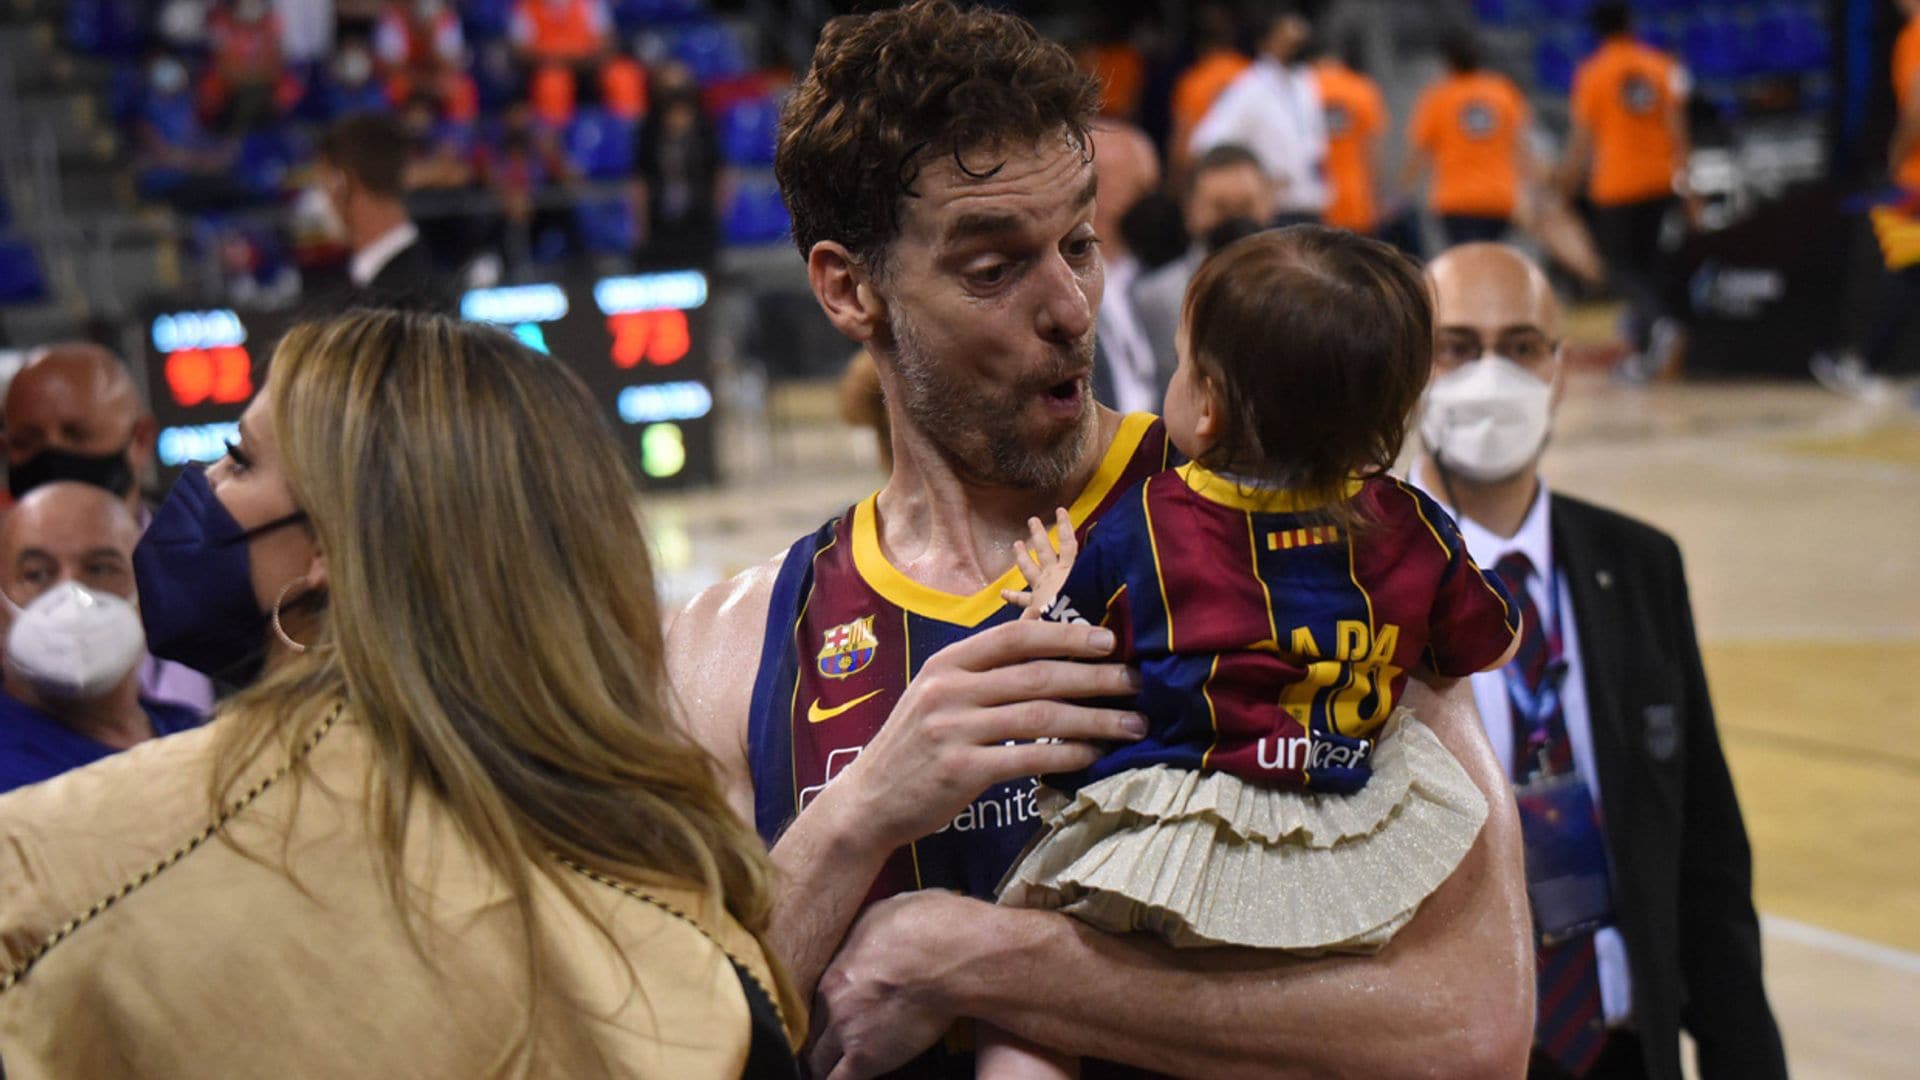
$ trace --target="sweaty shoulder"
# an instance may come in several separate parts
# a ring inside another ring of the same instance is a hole
[[[751,822],[752,792],[745,745],[754,683],[773,588],[784,559],[784,553],[702,592],[678,614],[668,629],[666,644],[667,672],[683,721],[694,738],[716,759],[731,802]]]

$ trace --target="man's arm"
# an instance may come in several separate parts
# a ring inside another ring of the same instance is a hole
[[[900,846],[937,830],[988,787],[1006,780],[1085,768],[1103,753],[1098,743],[1139,739],[1147,726],[1136,713],[1068,704],[1074,699],[1131,696],[1138,679],[1122,664],[1092,663],[1111,654],[1115,637],[1105,629],[1032,621],[1003,624],[948,647],[926,661],[878,734],[782,833],[771,854],[779,874],[770,937],[788,974],[803,994],[809,993],[845,935],[885,859]],[[754,797],[746,740],[752,690],[777,564],[768,564],[703,593],[676,620],[668,637],[669,672],[693,736],[714,756],[731,804],[751,823]]]
[[[1668,540],[1676,632],[1686,684],[1684,752],[1686,768],[1679,892],[1680,959],[1687,1000],[1682,1022],[1695,1041],[1700,1075],[1708,1080],[1728,1078],[1785,1079],[1788,1071],[1781,1039],[1765,993],[1762,974],[1760,932],[1752,898],[1751,850],[1732,782],[1721,747],[1695,633],[1685,575],[1678,550]]]
[[[1509,791],[1463,684],[1436,696],[1415,684],[1406,699],[1460,761],[1490,802],[1490,816],[1465,860],[1385,949],[1376,955],[1302,960],[1246,949],[1176,950],[1146,938],[1106,935],[1059,913],[999,907],[943,893],[914,893],[877,905],[863,916],[820,984],[815,1019],[819,1034],[811,1060],[817,1076],[864,1077],[895,1066],[937,1036],[951,1017],[970,1016],[1064,1052],[1190,1075],[1518,1076],[1524,1073],[1531,1039],[1535,979],[1517,821]]]

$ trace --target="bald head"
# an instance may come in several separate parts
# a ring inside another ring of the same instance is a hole
[[[73,580],[98,590],[130,598],[134,595],[132,555],[141,530],[123,502],[97,486],[61,480],[34,488],[0,522],[0,582],[14,602],[23,607],[47,588],[64,580]]]
[[[1161,180],[1160,166],[1153,145],[1144,133],[1132,125],[1102,120],[1091,129],[1094,152],[1093,167],[1098,185],[1094,222],[1096,233],[1111,254],[1127,254],[1119,225],[1122,216],[1141,198],[1159,187]]]
[[[9,471],[33,475],[36,483],[46,479],[91,479],[79,473],[63,474],[58,468],[41,478],[30,464],[47,451],[90,458],[125,456],[129,474],[136,479],[151,461],[154,424],[143,408],[124,364],[111,352],[97,345],[77,343],[51,346],[30,360],[13,378],[0,409]],[[137,497],[130,481],[120,493],[130,499]]]
[[[1491,352],[1514,361],[1547,382],[1557,380],[1562,323],[1559,304],[1544,272],[1520,251],[1504,245],[1481,243],[1452,247],[1429,264],[1427,274],[1434,296],[1434,320],[1437,342],[1435,357],[1436,376]]]

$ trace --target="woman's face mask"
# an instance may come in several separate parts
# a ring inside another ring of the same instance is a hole
[[[253,681],[264,662],[268,616],[254,593],[248,542],[256,536],[306,520],[300,510],[249,529],[237,523],[215,496],[201,468],[189,468],[176,482],[135,549],[133,561],[145,631],[152,654],[240,685]]]
[[[140,615],[133,602],[68,580],[48,589],[22,608],[1,591],[0,597],[14,617],[6,640],[6,661],[47,702],[90,701],[100,699],[115,690],[143,659],[145,642]]]
[[[1422,440],[1444,468],[1478,483],[1493,483],[1513,477],[1529,466],[1543,449],[1551,428],[1553,387],[1513,361],[1501,356],[1487,356],[1435,377],[1427,389],[1420,424]]]

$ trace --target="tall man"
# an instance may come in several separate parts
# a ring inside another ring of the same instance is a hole
[[[349,250],[348,277],[354,301],[383,305],[439,309],[451,306],[451,287],[443,280],[404,203],[404,177],[410,150],[410,137],[398,120],[384,114],[362,113],[344,118],[329,131],[321,149],[320,173],[322,186],[345,231]]]
[[[1519,797],[1534,910],[1540,984],[1534,1077],[1680,1077],[1679,1030],[1692,1034],[1705,1080],[1786,1076],[1781,1042],[1764,993],[1748,842],[1716,731],[1678,550],[1671,538],[1642,523],[1546,489],[1538,463],[1562,389],[1560,313],[1544,273],[1511,248],[1479,243],[1453,249],[1431,263],[1439,349],[1420,431],[1426,447],[1415,479],[1454,510],[1475,562],[1500,572],[1524,611],[1523,641],[1513,665],[1472,679],[1481,718]]]
[[[1182,206],[1183,222],[1190,241],[1186,254],[1151,272],[1139,276],[1129,289],[1134,311],[1161,373],[1159,384],[1165,388],[1176,365],[1175,336],[1187,285],[1209,253],[1222,243],[1262,228],[1273,215],[1273,186],[1256,155],[1238,144],[1222,144],[1206,150],[1192,165],[1184,186]]]
[[[1530,143],[1531,111],[1522,92],[1508,77],[1485,68],[1479,43],[1467,32],[1454,32],[1441,45],[1447,75],[1425,90],[1416,102],[1408,130],[1409,151],[1403,167],[1402,185],[1410,194],[1426,171],[1432,172],[1427,204],[1439,220],[1446,245],[1501,239],[1510,228],[1535,177]]]
[[[1172,364],[1159,365],[1133,307],[1129,290],[1141,274],[1140,263],[1128,247],[1119,222],[1137,201],[1160,187],[1160,166],[1154,147],[1144,133],[1129,123],[1103,119],[1092,129],[1093,165],[1104,197],[1096,202],[1094,223],[1108,282],[1096,319],[1099,355],[1094,372],[1093,391],[1096,400],[1123,413],[1157,409],[1172,371]]]
[[[1685,69],[1672,57],[1633,38],[1631,10],[1623,0],[1607,0],[1591,9],[1590,20],[1600,47],[1575,70],[1571,101],[1571,129],[1561,172],[1561,188],[1570,198],[1585,174],[1596,239],[1607,262],[1612,285],[1629,303],[1628,334],[1632,353],[1622,374],[1641,379],[1665,367],[1679,337],[1665,300],[1667,260],[1660,243],[1664,222],[1686,190],[1685,173],[1690,147],[1685,108],[1690,85]]]
[[[149,476],[154,459],[157,423],[145,408],[122,360],[104,348],[84,342],[53,345],[32,358],[10,381],[0,411],[3,420],[10,495],[19,501],[44,484],[73,480],[100,488],[122,503],[131,519],[143,530],[152,515],[142,500],[141,481]],[[139,669],[141,693],[151,700],[180,705],[204,714],[213,707],[213,687],[204,675],[185,666],[147,656]]]
[[[1303,963],[1227,949],[1187,953],[1092,931],[1069,917],[984,902],[1036,823],[1031,776],[1076,767],[1144,729],[1130,713],[1081,702],[1129,693],[1131,674],[1105,658],[1113,641],[1102,629],[1017,621],[999,590],[1018,581],[1011,550],[1030,517],[1066,504],[1080,529],[1166,457],[1164,429],[1150,416],[1123,417],[1093,405],[1087,388],[1103,275],[1092,226],[1095,191],[1085,143],[1096,92],[1065,52],[1003,12],[925,1],[831,22],[783,119],[777,168],[814,293],[834,326],[872,351],[886,391],[895,455],[887,486],[770,563],[697,598],[669,632],[669,661],[696,736],[711,749],[740,810],[759,824],[783,877],[772,920],[775,946],[797,983],[816,992],[814,1075],[868,1076],[902,1064],[937,1041],[956,1017],[973,1017],[1062,1052],[1205,1076],[1284,1068],[1376,1074],[1409,1068],[1477,1076],[1514,1072],[1524,1058],[1531,993],[1512,813],[1497,809],[1465,862],[1384,953]],[[1413,701],[1499,808],[1507,796],[1483,737],[1459,693]]]
[[[1222,144],[1240,144],[1253,151],[1274,183],[1277,194],[1276,225],[1320,221],[1330,198],[1326,175],[1328,139],[1316,75],[1304,58],[1313,27],[1295,2],[1275,5],[1263,25],[1257,60],[1222,93],[1192,135],[1190,150],[1195,156]]]
[[[1380,146],[1390,123],[1384,98],[1376,82],[1357,68],[1358,63],[1330,55],[1315,64],[1315,76],[1324,107],[1328,146],[1327,169],[1331,197],[1325,215],[1325,224],[1371,235],[1380,223],[1376,192]]]

